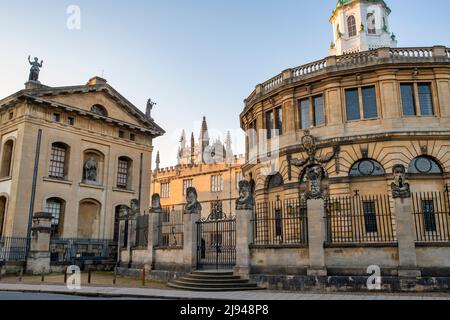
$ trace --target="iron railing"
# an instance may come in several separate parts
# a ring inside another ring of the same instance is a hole
[[[149,219],[149,215],[141,215],[136,218],[136,240],[135,247],[140,248],[147,248],[148,246],[148,237]]]
[[[413,210],[416,238],[416,242],[420,243],[441,242],[450,242],[450,196],[448,192],[427,192],[423,193],[415,193],[412,195],[413,203]]]
[[[50,244],[50,248],[51,262],[54,264],[76,264],[77,261],[84,262],[82,261],[93,260],[99,261],[106,260],[117,260],[117,244],[114,240],[92,239],[87,239],[67,238],[65,239],[51,239]]]
[[[307,208],[306,201],[297,199],[291,200],[256,203],[254,216],[252,220],[253,230],[253,245],[268,245],[272,246],[283,245],[307,245],[308,241],[307,212]]]
[[[26,258],[27,238],[11,237],[0,237],[0,262],[25,262]]]
[[[161,213],[159,217],[158,232],[158,248],[166,248],[183,247],[183,210],[176,210],[169,208],[163,208]]]
[[[397,238],[394,229],[393,217],[392,217],[389,198],[387,195],[376,195],[372,196],[360,196],[340,197],[332,199],[328,199],[326,203],[327,243],[332,244],[356,244],[397,243]]]

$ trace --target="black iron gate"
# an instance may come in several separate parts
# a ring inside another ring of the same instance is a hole
[[[227,270],[233,268],[236,263],[236,221],[235,217],[227,217],[222,213],[219,214],[217,213],[212,213],[208,219],[202,219],[197,222],[197,237],[198,241],[197,260],[197,266],[198,270],[213,269],[219,270],[223,269]]]

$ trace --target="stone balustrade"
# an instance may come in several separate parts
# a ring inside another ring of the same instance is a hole
[[[442,46],[435,46],[433,47],[390,48],[380,48],[375,50],[360,52],[339,56],[332,56],[294,68],[287,70],[268,80],[256,86],[256,88],[245,101],[248,106],[256,99],[273,91],[285,84],[301,81],[313,76],[320,75],[321,73],[346,70],[375,64],[427,62],[437,62],[448,61],[450,58],[450,49]]]

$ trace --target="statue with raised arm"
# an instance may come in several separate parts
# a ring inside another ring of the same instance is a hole
[[[146,117],[150,119],[151,118],[151,114],[152,110],[157,103],[152,101],[152,99],[148,99],[147,103],[146,112]]]
[[[30,57],[29,55],[28,60],[31,66],[29,78],[29,81],[33,81],[38,82],[40,69],[43,65],[43,60],[41,60],[40,64],[37,57],[34,58],[34,61],[31,61],[31,55]]]

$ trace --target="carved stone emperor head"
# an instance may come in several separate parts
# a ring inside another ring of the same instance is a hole
[[[410,185],[406,181],[406,169],[403,165],[399,164],[398,164],[393,167],[394,182],[391,185],[392,193],[394,198],[407,198],[411,197]]]
[[[152,211],[156,211],[161,210],[161,206],[160,195],[158,194],[153,194],[152,196],[151,205],[151,209]]]
[[[252,189],[251,185],[248,181],[244,180],[243,180],[239,182],[239,197],[236,201],[236,210],[249,210],[253,209],[254,203],[254,199],[252,193]]]
[[[186,201],[187,203],[185,207],[185,214],[197,214],[201,213],[202,207],[200,203],[198,201],[198,195],[196,190],[194,187],[190,187],[186,189]]]
[[[307,191],[306,197],[309,199],[317,199],[324,198],[324,193],[322,189],[322,185],[323,173],[323,169],[322,167],[318,165],[314,165],[306,170],[306,176],[310,184],[310,189],[308,193]]]

